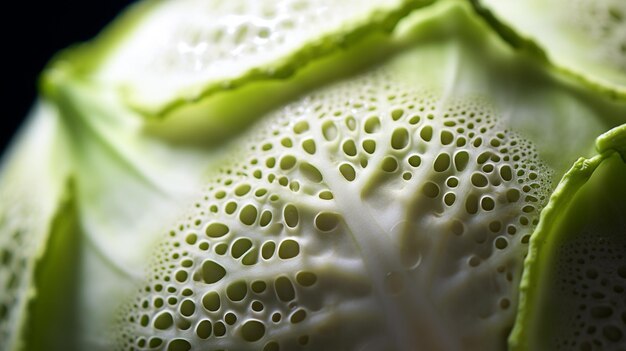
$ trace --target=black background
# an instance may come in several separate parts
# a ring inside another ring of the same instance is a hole
[[[85,41],[93,37],[124,8],[133,1],[129,0],[67,0],[39,1],[15,0],[2,5],[0,51],[1,62],[0,71],[2,75],[0,79],[2,86],[0,104],[0,124],[0,153],[4,153],[6,147],[35,100],[37,80],[39,74],[53,54],[74,43]]]

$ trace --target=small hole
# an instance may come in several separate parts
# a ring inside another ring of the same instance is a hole
[[[376,117],[371,117],[365,121],[364,128],[365,132],[371,134],[377,132],[380,128],[380,120]]]
[[[409,164],[413,167],[419,167],[421,163],[421,159],[420,156],[416,155],[411,155],[408,160]]]
[[[386,156],[382,163],[382,168],[385,172],[389,172],[390,173],[395,172],[398,168],[398,163],[396,159],[394,157],[388,156],[387,158]]]
[[[450,156],[446,153],[440,153],[435,160],[433,165],[433,169],[437,172],[443,172],[447,170],[450,166]]]
[[[356,174],[355,170],[350,164],[344,163],[339,168],[340,171],[344,178],[349,181],[354,181],[356,177]]]
[[[323,232],[327,232],[331,231],[336,228],[339,223],[340,219],[339,215],[335,213],[327,212],[321,212],[316,216],[315,220],[315,224],[316,228]]]
[[[428,125],[422,128],[420,132],[420,136],[423,140],[427,142],[431,141],[433,134],[433,130],[432,126]]]
[[[395,130],[394,131],[391,138],[391,145],[393,149],[399,150],[403,149],[408,146],[409,140],[409,135],[408,131],[404,128],[399,128]]]
[[[296,257],[300,252],[300,247],[298,243],[294,240],[290,239],[286,239],[280,244],[279,251],[278,253],[280,258],[285,259],[290,259]]]
[[[350,156],[354,156],[358,153],[357,152],[356,146],[353,140],[347,140],[343,143],[342,148],[343,150],[346,155]]]

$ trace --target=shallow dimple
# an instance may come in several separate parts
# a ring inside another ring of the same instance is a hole
[[[262,351],[279,351],[280,349],[279,344],[273,341],[268,343],[264,346],[264,347]]]
[[[463,235],[465,231],[465,227],[463,223],[462,222],[458,220],[454,220],[451,224],[451,230],[455,235],[459,236]]]
[[[286,137],[282,139],[281,140],[281,145],[283,145],[285,147],[289,148],[293,147],[293,142],[291,138]]]
[[[396,295],[401,294],[405,287],[405,282],[403,274],[399,272],[390,272],[386,274],[385,279],[385,286],[386,292],[392,295]]]
[[[520,193],[519,190],[515,189],[509,189],[506,193],[506,197],[509,203],[517,202],[518,201],[520,197]]]
[[[424,195],[430,198],[436,198],[439,194],[440,190],[438,185],[430,181],[425,183],[422,187],[422,191]]]
[[[398,163],[394,156],[388,156],[383,159],[382,165],[382,169],[386,172],[390,173],[395,172],[398,168]]]
[[[617,270],[618,275],[623,279],[626,279],[626,265],[621,265]]]
[[[295,134],[302,134],[308,131],[309,129],[309,125],[307,121],[299,121],[294,125],[293,130]]]
[[[352,116],[348,116],[345,121],[346,125],[347,126],[349,130],[353,131],[356,129],[357,125],[356,119]]]
[[[595,306],[591,309],[591,313],[592,317],[599,319],[603,319],[611,317],[612,313],[614,312],[612,307],[607,305],[602,305],[604,306]]]
[[[603,336],[610,341],[616,343],[621,341],[623,337],[623,332],[617,327],[613,325],[608,325],[603,328],[602,331]]]
[[[303,271],[304,272],[299,272],[296,276],[296,280],[298,284],[303,285],[301,286],[309,287],[313,285],[317,282],[317,277],[315,273]]]
[[[331,121],[326,121],[322,126],[322,132],[324,137],[327,141],[331,141],[337,138],[338,134],[338,132],[337,128],[333,122]]]
[[[366,120],[366,121],[364,125],[364,131],[369,134],[377,133],[380,129],[381,125],[380,121],[378,117],[371,117]]]
[[[400,109],[394,109],[391,113],[392,120],[396,121],[400,119],[404,114],[404,110]]]

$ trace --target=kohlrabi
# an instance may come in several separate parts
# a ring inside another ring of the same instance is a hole
[[[626,12],[621,3],[612,0],[567,2],[426,0],[342,1],[316,0],[254,1],[180,0],[142,2],[132,7],[95,40],[59,53],[42,75],[40,100],[4,160],[0,177],[0,350],[200,350],[261,351],[322,350],[404,351],[503,350],[626,350]]]

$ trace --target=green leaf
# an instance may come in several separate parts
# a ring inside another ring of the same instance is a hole
[[[116,42],[106,56],[90,75],[94,80],[119,87],[124,98],[135,108],[149,115],[163,115],[179,107],[221,91],[235,88],[254,81],[286,78],[312,61],[351,45],[374,32],[391,30],[399,20],[412,10],[430,4],[431,0],[341,1],[307,1],[295,0],[278,2],[272,1],[209,1],[187,0],[154,2],[143,11],[143,16],[132,16],[133,21],[124,21],[121,27],[130,27],[123,39]]]
[[[81,324],[81,332],[75,335],[78,349],[100,349],[107,341],[106,330],[121,299],[136,288],[137,280],[149,259],[159,232],[165,224],[173,222],[187,209],[190,194],[195,194],[206,171],[212,165],[213,154],[188,147],[170,145],[145,133],[142,117],[127,109],[111,91],[99,89],[88,82],[75,79],[58,70],[47,79],[55,79],[54,99],[68,131],[67,140],[71,146],[65,157],[72,158],[74,165],[76,205],[82,230],[79,251],[82,257],[79,277],[81,288],[75,302],[77,310],[86,312],[87,323]]]
[[[117,329],[117,346],[123,350],[153,345],[169,350],[213,348],[242,350],[265,349],[331,349],[412,350],[418,347],[436,350],[503,350],[517,310],[517,292],[528,242],[554,184],[580,155],[592,155],[595,137],[624,122],[625,104],[589,91],[559,72],[518,54],[472,14],[467,4],[447,1],[421,10],[401,23],[389,45],[393,56],[380,65],[316,90],[268,114],[249,132],[233,142],[226,158],[196,198],[195,209],[170,229],[156,251],[143,287],[123,309]]]
[[[603,0],[597,1],[587,0],[565,1],[517,0],[502,1],[491,0],[473,0],[475,7],[497,31],[513,45],[547,57],[554,65],[576,77],[594,89],[621,99],[626,99],[626,3],[620,0]]]
[[[619,350],[626,339],[625,319],[626,315],[626,304],[623,298],[626,285],[626,267],[624,257],[626,250],[626,224],[624,217],[626,206],[626,165],[612,149],[589,160],[581,159],[568,173],[552,196],[550,202],[542,214],[540,224],[532,240],[520,289],[521,299],[516,325],[510,338],[510,350],[565,349],[588,350]],[[621,131],[615,130],[614,135]]]
[[[66,156],[65,134],[59,122],[57,110],[47,102],[41,101],[35,107],[18,139],[12,146],[3,160],[0,172],[0,285],[2,289],[0,296],[0,348],[7,350],[19,350],[23,348],[22,334],[24,325],[29,324],[28,304],[38,293],[34,283],[34,272],[40,258],[45,252],[48,238],[52,230],[54,216],[65,195],[67,178],[69,173],[70,163]]]
[[[73,187],[70,183],[66,188],[66,195],[60,201],[50,225],[49,235],[43,255],[39,258],[34,272],[33,287],[36,295],[30,302],[28,308],[28,320],[22,332],[24,343],[23,350],[35,351],[52,350],[62,350],[73,351],[82,350],[79,346],[80,335],[83,330],[81,324],[85,317],[79,308],[77,302],[80,296],[81,284],[80,276],[82,260],[81,244],[83,239],[79,221],[80,216],[77,212]]]

